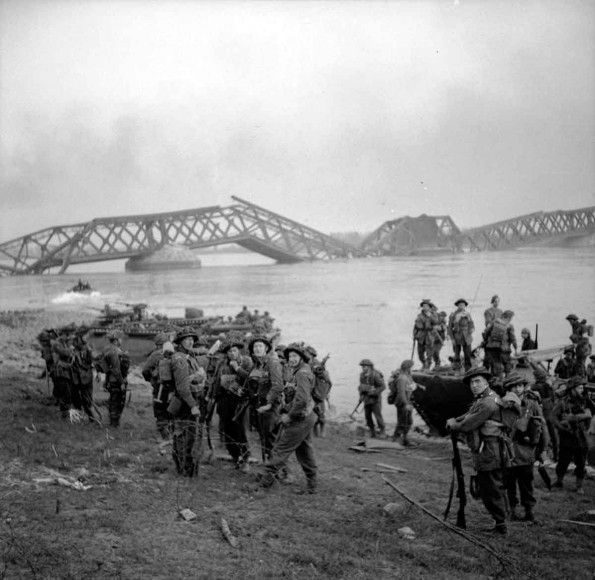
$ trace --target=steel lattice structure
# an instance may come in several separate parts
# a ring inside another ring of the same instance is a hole
[[[64,273],[69,265],[117,259],[124,259],[150,254],[167,244],[182,245],[192,249],[234,243],[282,262],[294,262],[308,260],[343,258],[361,255],[358,249],[315,230],[236,197],[232,197],[237,203],[227,207],[213,206],[176,212],[95,219],[87,223],[48,228],[5,243],[0,244],[0,270],[13,274],[38,274],[57,267]]]
[[[444,251],[458,251],[457,240],[460,230],[449,216],[431,216],[423,215],[416,218],[407,216],[386,222],[364,239],[361,246],[362,250],[378,255],[411,255],[419,252]]]
[[[538,212],[472,229],[461,234],[459,238],[459,246],[468,248],[473,251],[500,250],[537,243],[548,238],[595,234],[595,206],[586,208],[566,211],[560,210],[552,212]]]

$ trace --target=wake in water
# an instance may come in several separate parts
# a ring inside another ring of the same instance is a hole
[[[65,292],[50,301],[52,304],[61,305],[84,305],[90,303],[90,302],[95,303],[102,299],[101,293],[97,291],[93,291],[88,293],[76,292]]]

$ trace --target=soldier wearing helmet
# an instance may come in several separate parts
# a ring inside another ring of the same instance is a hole
[[[214,378],[214,387],[220,424],[219,424],[221,436],[229,454],[236,468],[244,473],[249,471],[249,450],[246,427],[245,415],[242,411],[242,405],[246,405],[248,394],[245,388],[248,376],[253,365],[251,357],[242,354],[244,347],[244,341],[231,339],[223,343],[220,350],[224,357],[217,366]]]
[[[432,362],[435,336],[434,328],[439,322],[437,314],[435,312],[435,308],[431,300],[423,298],[420,304],[421,311],[416,318],[413,329],[413,340],[417,342],[417,351],[423,370],[429,370]]]
[[[474,323],[470,313],[465,309],[468,305],[467,299],[460,298],[455,302],[456,310],[449,315],[448,328],[448,333],[453,345],[454,357],[453,368],[459,369],[461,365],[461,351],[463,351],[464,363],[464,367],[466,371],[471,368],[472,360],[472,337],[474,330]]]
[[[160,367],[160,361],[164,360],[165,356],[163,348],[164,344],[169,341],[169,336],[165,332],[161,332],[155,335],[154,340],[155,348],[148,356],[142,368],[141,372],[144,379],[151,384],[153,395],[153,412],[156,422],[157,429],[162,439],[167,440],[170,436],[171,419],[167,411],[168,401],[170,393],[170,381],[161,380],[159,371]]]
[[[120,420],[124,409],[127,383],[126,378],[122,373],[122,365],[121,365],[123,354],[121,347],[122,332],[115,330],[111,330],[108,334],[109,345],[103,350],[103,359],[105,364],[106,380],[106,386],[109,393],[108,407],[111,427],[117,429],[120,425]]]
[[[359,381],[358,391],[360,395],[360,400],[363,401],[365,418],[372,438],[377,436],[382,437],[385,435],[385,423],[382,414],[382,402],[381,393],[387,388],[382,373],[374,368],[373,362],[369,359],[362,359],[360,362],[361,371]],[[375,426],[374,419],[377,421]]]
[[[311,442],[313,427],[316,421],[312,392],[314,385],[314,376],[308,363],[310,358],[302,344],[292,343],[285,349],[285,355],[292,373],[290,381],[294,387],[294,395],[285,414],[281,415],[282,430],[274,445],[270,458],[266,465],[266,472],[261,484],[265,488],[270,488],[283,471],[289,458],[294,452],[306,476],[308,493],[315,493],[317,484],[317,467]]]
[[[196,358],[196,352],[193,347],[198,338],[197,333],[190,327],[178,332],[175,337],[176,350],[171,357],[171,369],[173,380],[174,395],[168,409],[174,418],[174,423],[172,455],[178,473],[187,477],[195,477],[198,473],[198,458],[193,455],[192,451],[199,432],[198,420],[201,414],[200,403],[205,397],[206,372],[199,364]]]
[[[72,402],[71,398],[73,387],[72,366],[74,350],[70,340],[71,327],[63,327],[58,330],[58,338],[51,343],[52,355],[54,362],[52,370],[52,378],[54,385],[53,394],[57,401],[60,409],[62,418],[68,418]]]
[[[411,402],[411,395],[415,387],[415,384],[411,376],[411,370],[414,365],[413,360],[404,360],[400,366],[399,372],[395,371],[392,375],[390,383],[390,395],[397,409],[397,424],[393,436],[393,441],[397,441],[401,436],[403,446],[411,446],[415,445],[409,439],[408,435],[412,425],[412,418],[413,406]]]

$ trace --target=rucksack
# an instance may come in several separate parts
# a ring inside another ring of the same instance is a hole
[[[329,374],[324,368],[317,368],[314,374],[314,386],[312,392],[312,397],[316,403],[321,403],[326,400],[332,386]]]
[[[508,325],[507,323],[501,320],[497,319],[493,323],[489,338],[490,341],[496,344],[501,344],[505,342],[506,332]]]
[[[131,360],[129,354],[126,352],[121,352],[119,356],[120,364],[120,371],[123,378],[127,378],[131,365]],[[103,351],[94,361],[95,367],[97,371],[107,375],[108,369],[108,365],[105,357],[105,353]]]

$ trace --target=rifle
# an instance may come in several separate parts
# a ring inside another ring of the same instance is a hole
[[[465,507],[467,502],[465,487],[464,477],[460,455],[457,442],[458,440],[458,434],[451,432],[451,438],[453,450],[453,457],[452,461],[453,469],[453,477],[450,490],[448,503],[444,515],[444,522],[447,519],[451,506],[454,488],[454,479],[456,473],[457,485],[457,496],[459,500],[459,508],[457,514],[456,526],[463,529],[466,529]]]
[[[410,358],[412,361],[414,356],[415,351],[415,347],[416,339],[414,336],[413,341],[412,348],[412,352]]]
[[[220,361],[217,365],[214,371],[206,394],[208,403],[207,404],[206,412],[204,420],[206,427],[207,441],[209,449],[212,451],[213,449],[210,432],[210,426],[216,402],[214,390],[215,379],[222,361]],[[212,346],[207,353],[207,357],[213,357],[219,349],[221,345],[221,341],[217,340]],[[209,381],[209,377],[207,376],[207,381]],[[202,438],[202,432],[201,434],[201,440]]]
[[[535,345],[535,349],[538,349],[538,324],[536,324],[535,329],[535,339],[534,341]]]
[[[349,416],[352,420],[356,420],[355,419],[353,416],[358,410],[360,406],[363,402],[363,397],[360,397],[360,398],[356,406],[352,412]]]

